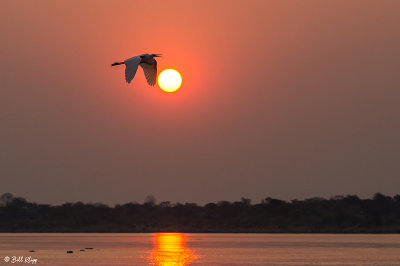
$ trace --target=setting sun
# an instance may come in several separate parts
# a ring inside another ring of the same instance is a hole
[[[158,83],[161,89],[167,92],[173,92],[179,89],[181,85],[182,81],[182,80],[181,76],[179,72],[173,69],[164,69],[160,74],[158,78]]]

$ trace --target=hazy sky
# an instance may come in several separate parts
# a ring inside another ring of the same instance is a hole
[[[245,196],[257,202],[266,197],[286,199],[352,194],[367,198],[377,191],[391,195],[400,193],[400,1],[319,1],[186,1],[27,1],[1,0],[0,5],[0,144],[0,193],[9,192],[32,201],[58,204],[68,201],[101,202],[111,204],[135,201],[142,202],[147,195],[154,195],[158,202],[166,200],[203,203],[222,200],[238,200]],[[110,67],[111,63],[147,52],[164,54],[158,61],[159,70],[173,67],[182,73],[183,84],[179,92],[167,94],[156,87],[148,87],[141,68],[130,85],[124,82],[124,66]]]

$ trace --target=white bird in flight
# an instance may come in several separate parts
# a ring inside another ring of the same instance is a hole
[[[156,82],[157,74],[157,61],[153,57],[161,57],[161,54],[143,54],[138,56],[127,59],[122,62],[116,62],[110,65],[113,66],[124,64],[126,65],[125,71],[125,79],[127,83],[130,83],[134,77],[137,71],[139,64],[143,69],[148,85],[154,86]]]

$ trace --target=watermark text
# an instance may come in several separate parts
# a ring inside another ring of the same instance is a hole
[[[4,258],[4,262],[9,263],[22,263],[35,264],[39,261],[38,260],[37,258],[33,258],[30,256],[25,257],[23,256],[5,256]]]

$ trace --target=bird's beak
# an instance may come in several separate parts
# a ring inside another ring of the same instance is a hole
[[[162,57],[162,54],[153,54],[154,57]]]

